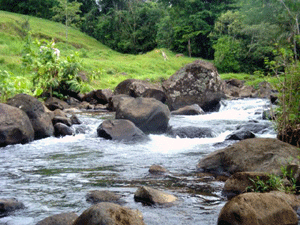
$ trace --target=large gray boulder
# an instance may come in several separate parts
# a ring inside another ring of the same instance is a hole
[[[128,120],[118,119],[116,120],[107,120],[101,123],[97,129],[97,132],[98,136],[109,140],[126,141],[132,141],[145,140],[148,138],[147,137],[139,128],[135,126],[135,124]]]
[[[294,195],[291,196],[287,194],[283,193],[245,193],[235,197],[225,204],[219,215],[218,221],[217,225],[230,225],[228,224],[240,225],[298,225],[298,220],[297,215],[292,206],[299,205],[299,203]]]
[[[34,131],[30,121],[28,117],[25,112],[22,111],[22,110],[12,106],[6,104],[0,103],[0,147],[2,147],[8,145],[21,143],[23,144],[34,140]]]
[[[221,79],[215,66],[211,63],[199,60],[187,65],[179,70],[166,81],[163,84],[163,88],[169,98],[168,97],[167,103],[171,110],[176,110],[185,106],[190,105],[197,104],[205,111],[213,111],[218,110],[220,100],[225,97],[224,90],[225,86],[223,81]]]
[[[237,172],[265,172],[279,175],[281,172],[281,167],[289,164],[291,159],[298,163],[299,149],[291,145],[277,139],[267,138],[251,138],[236,143],[223,149],[218,150],[208,155],[201,159],[197,166],[199,170],[219,174],[233,174]]]
[[[8,100],[7,104],[18,108],[22,110],[26,113],[30,120],[33,128],[34,130],[34,138],[36,139],[40,139],[48,137],[53,135],[54,133],[54,129],[51,118],[47,112],[46,113],[45,108],[42,102],[35,98],[26,94],[19,94],[14,97]]]
[[[139,210],[133,210],[113,203],[103,202],[92,206],[81,214],[73,224],[74,225],[126,225],[124,224],[133,225],[145,225],[142,214]]]
[[[144,98],[141,97],[137,98],[126,98],[118,104],[116,112],[116,119],[126,119],[131,121],[139,128],[146,133],[162,133],[166,131],[168,127],[168,123],[170,118],[170,113],[169,109],[166,105],[159,101],[153,98]]]

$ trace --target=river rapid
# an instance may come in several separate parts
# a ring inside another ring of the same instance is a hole
[[[145,223],[149,225],[166,225],[171,224],[186,225],[201,224],[205,225],[216,224],[219,212],[226,202],[221,193],[224,183],[216,180],[209,176],[205,177],[199,176],[196,170],[197,163],[204,156],[233,142],[224,142],[226,136],[232,133],[238,125],[242,125],[253,119],[270,127],[255,135],[259,137],[276,137],[272,123],[262,119],[262,111],[270,107],[270,102],[264,99],[223,100],[221,108],[218,112],[194,116],[172,116],[169,123],[173,128],[189,126],[213,128],[214,138],[174,138],[163,135],[149,135],[150,141],[138,143],[126,143],[107,140],[97,137],[96,129],[105,119],[114,117],[111,113],[104,114],[102,113],[86,112],[77,115],[83,124],[74,126],[77,132],[75,136],[68,136],[61,138],[52,137],[36,141],[23,145],[19,144],[0,148],[0,198],[16,198],[25,204],[25,208],[0,219],[0,225],[32,225],[49,216],[65,212],[75,212],[79,215],[92,205],[86,201],[86,194],[91,190],[109,190],[122,196],[122,205],[134,209],[139,209],[143,214]],[[134,201],[134,193],[140,185],[146,185],[176,195],[179,199],[173,206],[144,206],[140,203]],[[148,171],[149,167],[154,164],[161,165],[171,172],[164,176],[151,175]]]

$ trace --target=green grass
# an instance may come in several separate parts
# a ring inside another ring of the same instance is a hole
[[[79,52],[82,61],[83,69],[81,73],[85,74],[89,78],[89,85],[96,89],[115,88],[121,81],[131,78],[146,80],[153,82],[160,82],[168,78],[183,66],[200,58],[176,57],[176,53],[163,49],[156,49],[147,53],[138,55],[122,54],[115,51],[102,44],[95,39],[73,28],[68,28],[68,40],[66,40],[66,30],[64,25],[59,23],[29,16],[0,11],[0,70],[6,70],[12,73],[17,78],[14,80],[26,79],[27,87],[30,88],[31,75],[22,68],[21,61],[23,47],[26,33],[24,29],[24,25],[29,22],[31,34],[33,38],[55,40],[57,49],[60,49],[61,57],[65,57],[75,51]],[[258,83],[265,81],[265,77],[256,75],[227,73],[221,75],[221,79],[231,79],[233,78],[246,81],[246,85],[258,85]],[[167,55],[169,59],[165,62],[160,51],[163,50]],[[277,78],[272,78],[269,82],[276,82]]]
[[[165,62],[159,49],[140,55],[136,55],[122,54],[112,50],[91,37],[73,28],[68,28],[68,42],[66,39],[65,31],[65,26],[59,23],[29,16],[0,11],[0,70],[6,70],[11,72],[17,77],[25,77],[31,80],[31,76],[22,68],[21,63],[22,50],[24,45],[24,41],[26,33],[23,26],[27,20],[29,23],[32,37],[40,39],[44,38],[50,40],[54,39],[56,43],[56,47],[60,49],[61,57],[65,57],[75,51],[78,51],[82,61],[83,67],[83,73],[88,77],[93,77],[90,82],[93,88],[98,89],[110,88],[113,89],[117,84],[126,79],[133,78],[147,80],[153,82],[157,82],[166,79],[187,63],[192,62],[198,58],[181,57],[177,58],[175,53],[165,50],[169,59]]]
[[[220,74],[221,79],[226,80],[232,79],[236,79],[245,81],[245,85],[247,85],[256,87],[260,84],[259,83],[266,81],[270,83],[270,84],[274,84],[278,83],[278,79],[277,77],[273,77],[260,75],[254,75],[242,73],[223,73],[225,74]],[[279,80],[282,81],[284,77],[280,77]]]

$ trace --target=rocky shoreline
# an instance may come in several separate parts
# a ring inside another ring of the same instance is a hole
[[[0,147],[19,143],[23,144],[46,137],[55,136],[76,135],[72,125],[81,123],[75,113],[82,111],[114,112],[115,119],[105,121],[98,126],[97,133],[99,137],[111,140],[124,140],[129,142],[146,141],[148,134],[164,133],[175,136],[196,138],[212,136],[210,129],[201,129],[193,127],[183,127],[179,129],[173,129],[168,123],[171,115],[201,115],[218,109],[223,97],[229,99],[252,97],[270,98],[272,102],[276,102],[275,91],[266,83],[262,83],[258,89],[246,86],[238,80],[222,81],[213,65],[198,60],[180,70],[161,86],[150,84],[149,82],[131,79],[124,81],[117,86],[115,92],[107,89],[103,90],[96,90],[84,95],[69,96],[66,102],[55,98],[49,98],[43,103],[32,97],[24,94],[20,94],[9,100],[6,104],[0,103]],[[299,150],[293,146],[275,139],[256,138],[254,134],[266,128],[255,121],[251,121],[246,125],[241,127],[232,135],[226,139],[238,142],[212,153],[201,159],[197,165],[199,176],[217,178],[226,181],[223,192],[229,200],[222,210],[219,216],[218,224],[299,224],[296,211],[300,203],[297,195],[274,192],[268,193],[246,193],[249,186],[249,178],[253,179],[257,177],[267,180],[270,174],[281,175],[281,167],[293,168],[293,178],[298,186],[300,179],[298,168],[299,162]],[[78,216],[74,213],[65,213],[51,216],[36,224],[40,225],[69,224],[71,225],[88,224],[144,224],[141,212],[124,207],[115,193],[105,192],[100,193],[96,191],[87,194],[87,200],[95,204]],[[169,205],[177,201],[177,197],[162,191],[143,186],[136,191],[134,199],[149,205]],[[4,216],[13,211],[23,208],[23,204],[14,199],[0,199],[0,213]],[[166,169],[154,165],[148,172],[158,175],[170,174]]]

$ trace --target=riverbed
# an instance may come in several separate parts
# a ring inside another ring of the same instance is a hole
[[[113,113],[85,112],[77,115],[83,124],[74,126],[77,135],[60,138],[51,137],[22,145],[20,144],[0,148],[0,198],[15,198],[24,203],[25,208],[0,219],[0,224],[13,225],[32,225],[49,216],[65,212],[75,212],[79,215],[92,205],[86,201],[86,194],[91,190],[109,190],[122,196],[121,200],[123,206],[140,210],[143,214],[145,223],[149,225],[174,224],[183,225],[204,224],[202,225],[216,224],[219,212],[226,202],[221,192],[224,183],[210,176],[204,177],[199,175],[196,170],[196,165],[201,158],[212,152],[225,147],[233,142],[224,142],[227,136],[235,131],[236,127],[252,121],[263,124],[267,124],[270,126],[256,134],[257,137],[266,137],[275,138],[276,134],[270,121],[262,120],[262,114],[264,110],[270,107],[270,102],[265,99],[224,100],[219,112],[193,116],[172,116],[169,123],[173,128],[190,126],[211,128],[215,136],[208,138],[188,138],[170,137],[166,135],[149,135],[150,140],[138,143],[127,143],[107,140],[97,137],[96,128],[105,120],[113,117]],[[146,206],[134,201],[134,192],[142,185],[150,186],[177,196],[179,200],[171,206]],[[170,172],[165,175],[159,176],[149,174],[149,167],[154,164],[162,165]]]

